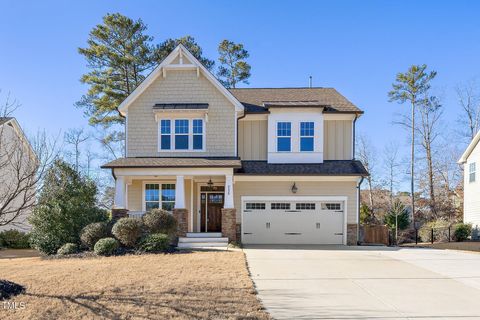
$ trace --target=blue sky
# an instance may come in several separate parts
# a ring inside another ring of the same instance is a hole
[[[459,110],[454,90],[455,85],[480,76],[480,2],[472,1],[239,1],[41,1],[0,0],[0,40],[0,79],[1,99],[9,91],[22,105],[15,115],[28,133],[44,128],[51,134],[74,127],[87,126],[87,120],[74,104],[87,89],[78,80],[87,70],[84,59],[77,52],[78,47],[85,46],[89,31],[108,13],[118,12],[133,18],[142,18],[148,26],[148,32],[159,42],[167,38],[193,35],[203,48],[207,57],[217,59],[217,44],[224,38],[243,43],[251,54],[252,75],[249,87],[292,87],[308,85],[308,76],[312,74],[314,86],[334,87],[366,112],[358,124],[358,130],[370,137],[379,151],[390,141],[395,141],[408,151],[406,133],[392,122],[395,113],[402,111],[402,106],[388,102],[387,93],[397,72],[406,70],[409,65],[425,63],[439,73],[434,83],[437,91],[442,93],[445,112],[445,131],[454,126]]]

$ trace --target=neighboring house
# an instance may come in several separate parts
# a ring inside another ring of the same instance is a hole
[[[478,132],[465,151],[458,162],[460,164],[464,164],[464,223],[470,223],[476,228],[480,227],[480,186],[479,175],[477,175],[477,170],[480,169],[480,148],[479,144],[480,138],[480,132]]]
[[[5,230],[16,229],[22,231],[27,231],[31,228],[27,220],[28,217],[31,212],[35,199],[36,163],[37,159],[34,151],[16,119],[12,117],[0,117],[0,232]]]
[[[117,109],[126,117],[126,157],[106,164],[102,168],[111,168],[116,181],[116,188],[113,214],[139,216],[149,209],[159,207],[173,212],[180,224],[181,233],[221,233],[230,240],[251,244],[356,244],[358,235],[358,192],[362,177],[368,174],[360,162],[354,159],[355,122],[363,112],[332,88],[269,88],[227,89],[180,44]]]

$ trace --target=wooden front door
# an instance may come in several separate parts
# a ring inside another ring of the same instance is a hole
[[[221,210],[224,204],[224,193],[201,193],[201,232],[221,232]]]

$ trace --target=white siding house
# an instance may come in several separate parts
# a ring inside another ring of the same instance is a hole
[[[474,138],[458,162],[464,165],[464,223],[471,223],[475,227],[480,227],[480,178],[479,174],[480,164],[480,148],[479,144],[480,138],[480,131]]]

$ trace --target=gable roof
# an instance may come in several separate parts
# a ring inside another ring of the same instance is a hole
[[[480,130],[475,136],[461,157],[458,161],[459,164],[463,164],[466,163],[468,158],[475,148],[479,142],[480,140]]]
[[[37,160],[38,160],[38,158],[30,142],[27,138],[23,130],[18,122],[15,117],[0,117],[0,126],[7,124],[11,125],[14,130],[16,133],[27,147],[27,148],[30,152],[30,155]]]
[[[182,70],[196,69],[198,75],[201,71],[206,78],[235,106],[236,111],[243,111],[244,107],[216,78],[212,73],[205,68],[201,62],[197,59],[180,43],[144,80],[118,107],[120,113],[125,116],[130,105],[134,101],[161,75],[166,75],[166,69],[173,69]],[[181,64],[174,63],[175,58],[184,56],[191,62],[188,64]]]
[[[336,90],[332,88],[324,88],[320,87],[312,88],[307,88],[301,87],[299,88],[242,88],[230,89],[230,91],[236,98],[242,102],[245,107],[245,111],[249,113],[263,113],[268,112],[268,107],[324,107],[324,112],[341,113],[355,113],[360,114],[364,112],[348,100]]]

